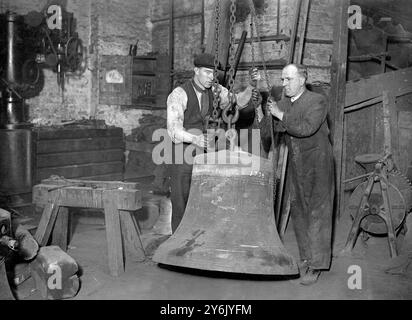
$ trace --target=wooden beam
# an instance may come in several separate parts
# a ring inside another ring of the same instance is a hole
[[[106,234],[108,253],[108,263],[111,275],[117,276],[124,271],[124,258],[122,240],[122,236],[120,218],[120,214],[118,208],[118,202],[116,198],[110,192],[106,191],[102,197],[103,201],[104,214],[105,216]]]
[[[345,108],[344,112],[346,113],[358,110],[362,108],[366,107],[382,102],[382,96],[378,96],[378,97],[368,100],[365,101]],[[411,93],[412,93],[412,82],[410,87],[401,88],[395,92],[395,98],[401,96]],[[406,110],[402,110],[397,107],[398,112],[399,111],[407,111],[411,110],[409,108]],[[393,92],[390,93],[393,94]]]
[[[33,187],[33,203],[40,206],[43,205],[50,205],[50,214],[55,220],[57,213],[55,206],[74,207],[104,209],[104,194],[111,193],[111,197],[116,201],[117,209],[134,211],[139,209],[142,207],[141,200],[141,190],[125,189],[112,189],[104,188],[76,187],[77,186],[66,187],[53,185],[39,184]],[[50,194],[49,190],[56,187],[61,187],[57,190],[61,196],[53,201],[53,205],[49,203],[50,199]],[[54,224],[54,220],[51,223]]]
[[[345,106],[348,107],[358,103],[378,97],[381,97],[384,90],[390,92],[396,97],[407,92],[409,87],[412,87],[412,67],[376,75],[374,75],[360,80],[348,81],[346,85],[346,89]]]
[[[399,166],[400,162],[399,138],[399,128],[398,111],[396,107],[396,99],[391,92],[383,91],[383,102],[384,112],[388,111],[389,121],[389,131],[390,135],[388,139],[390,149],[388,150],[392,153],[394,162]]]
[[[349,0],[335,0],[336,15],[333,36],[335,40],[332,53],[331,74],[331,79],[330,102],[329,109],[333,122],[331,129],[333,140],[333,152],[335,163],[335,175],[336,179],[335,200],[335,209],[336,217],[339,218],[343,208],[343,169],[345,161],[343,158],[344,114],[346,79],[347,59],[348,37],[348,29],[347,25]]]
[[[112,189],[116,188],[129,189],[139,189],[139,183],[133,182],[108,181],[100,181],[71,179],[57,179],[49,178],[41,180],[41,184],[46,184],[60,186],[64,186],[71,185],[78,186],[96,188],[94,187]]]
[[[291,37],[291,41],[289,47],[288,59],[288,63],[292,63],[294,59],[295,48],[297,32],[301,6],[302,0],[297,0],[296,5],[294,18],[294,22],[292,28]]]
[[[44,209],[34,237],[37,242],[40,246],[46,246],[53,229],[59,209],[59,205],[58,202],[61,198],[61,190],[56,190],[52,196],[47,192],[47,200],[42,203],[46,205]],[[33,203],[37,203],[34,200]]]
[[[305,37],[307,25],[307,20],[309,12],[310,2],[310,0],[303,0],[303,21],[301,31],[299,37],[299,42],[298,55],[296,61],[296,63],[301,64],[303,60],[304,52],[304,45],[306,41]]]
[[[52,233],[52,244],[55,245],[59,246],[63,251],[67,251],[67,247],[68,243],[70,219],[69,212],[69,208],[60,206],[57,215]]]

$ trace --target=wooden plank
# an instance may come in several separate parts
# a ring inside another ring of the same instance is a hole
[[[73,186],[69,187],[64,187],[56,185],[44,184],[39,184],[34,186],[32,195],[34,204],[40,206],[49,205],[50,197],[49,189],[60,187],[59,191],[61,195],[57,201],[60,206],[69,207],[94,208],[101,209],[104,207],[103,198],[103,194],[109,192],[112,194],[112,198],[116,199],[117,208],[121,210],[127,210],[134,211],[139,209],[142,207],[141,192],[140,190],[126,189],[120,189],[116,188],[112,189],[104,188],[76,187]]]
[[[345,108],[344,112],[346,113],[358,110],[378,103],[382,101],[382,95],[381,95],[374,98],[355,104],[351,106],[345,106]],[[395,92],[396,96],[399,97],[407,94],[412,93],[412,82],[410,86],[402,88]],[[397,105],[397,110],[400,111],[409,111],[411,107],[407,106],[404,110],[398,106]]]
[[[118,172],[120,173],[114,173],[99,175],[89,176],[87,176],[77,177],[83,181],[107,181],[120,182],[124,180],[124,173],[122,172]],[[35,184],[37,184],[41,183],[42,180],[35,180]],[[30,194],[30,199],[31,197],[31,192]]]
[[[69,209],[66,207],[60,206],[58,212],[55,223],[52,233],[52,238],[51,243],[60,247],[63,251],[67,251],[68,240],[69,222]]]
[[[275,212],[276,222],[278,226],[279,236],[283,239],[284,234],[288,220],[289,215],[289,211],[280,210],[285,207],[284,205],[287,200],[289,196],[289,190],[285,190],[285,184],[287,164],[288,154],[288,148],[286,144],[282,144],[280,150],[281,157],[280,158],[282,161],[281,165],[282,166],[278,165],[278,170],[280,167],[280,178],[278,194],[279,194],[278,200],[276,204]],[[284,191],[286,192],[284,197]]]
[[[398,114],[395,104],[395,97],[389,92],[385,90],[382,95],[383,97],[383,112],[384,134],[384,149],[385,153],[392,153],[395,164],[399,164],[399,137]]]
[[[92,176],[113,173],[123,173],[124,165],[122,161],[116,161],[114,162],[96,163],[92,163],[81,165],[73,165],[61,167],[46,168],[42,168],[37,170],[37,179],[40,180],[48,178],[53,175],[61,176],[67,178],[78,178],[88,176]]]
[[[396,97],[407,91],[407,88],[411,87],[412,81],[412,67],[408,68],[371,76],[370,77],[355,81],[348,81],[346,85],[346,89],[345,106],[348,107],[361,102],[381,96],[383,91],[386,90],[392,93]]]
[[[48,194],[47,200],[43,203],[46,205],[44,209],[38,226],[34,237],[37,242],[40,246],[46,246],[47,244],[56,219],[59,208],[59,204],[58,203],[61,197],[61,190],[57,190],[54,194]]]
[[[45,140],[68,139],[88,138],[105,137],[114,137],[112,136],[123,137],[123,129],[118,127],[109,127],[102,129],[76,128],[63,128],[65,127],[55,129],[47,127],[41,127],[33,129],[34,132],[36,132],[38,140]]]
[[[297,0],[296,3],[293,26],[292,27],[291,35],[289,47],[288,60],[287,58],[288,63],[292,63],[294,59],[295,48],[298,25],[302,0]]]
[[[392,150],[393,158],[395,162],[399,167],[400,164],[400,143],[399,120],[399,113],[396,107],[396,99],[393,95],[389,94],[390,117],[391,139]]]
[[[84,180],[89,180],[108,181],[122,181],[124,180],[124,176],[123,172],[121,173],[116,173],[101,175],[92,176],[80,177]]]
[[[333,120],[331,131],[333,139],[333,152],[335,163],[336,190],[335,205],[336,217],[340,218],[340,215],[343,211],[343,199],[342,168],[345,164],[345,159],[343,159],[344,110],[345,102],[346,77],[347,59],[348,35],[348,29],[347,25],[349,0],[343,0],[341,1],[335,0],[336,16],[335,20],[336,22],[333,34],[334,43],[332,55],[331,72],[331,86],[329,103],[329,111]]]
[[[5,262],[6,258],[0,255],[0,300],[15,300],[14,296],[10,288],[9,282],[5,265]]]
[[[137,223],[131,212],[127,211],[120,210],[120,215],[121,229],[123,238],[123,242],[128,252],[136,261],[140,262],[145,260],[146,256],[143,243],[141,239],[140,234],[139,228]]]
[[[307,24],[307,20],[309,12],[310,0],[303,0],[303,18],[301,31],[299,37],[299,45],[296,62],[301,65],[303,59],[304,53],[304,45],[306,41],[305,35],[306,33]]]
[[[94,138],[69,139],[51,140],[39,140],[37,144],[37,154],[51,153],[68,152],[81,151],[88,150],[117,149],[124,149],[124,144],[123,137],[98,137]]]
[[[130,141],[126,140],[126,147],[125,145],[126,150],[135,151],[146,152],[151,153],[156,145],[156,143],[140,142]]]
[[[101,180],[93,181],[91,180],[85,181],[82,179],[44,179],[40,181],[43,184],[49,184],[59,186],[64,186],[68,184],[81,184],[85,187],[92,187],[97,186],[100,188],[107,188],[114,189],[112,188],[134,189],[138,189],[140,183],[132,182],[110,181],[99,181]]]
[[[121,161],[123,162],[124,158],[124,149],[110,149],[109,150],[83,151],[67,153],[59,153],[41,154],[37,156],[37,168],[55,167],[59,167],[69,165],[83,164],[94,163],[106,162]]]
[[[103,195],[104,210],[106,230],[107,245],[108,251],[108,262],[111,275],[117,276],[124,271],[124,261],[122,241],[120,222],[120,218],[119,211],[117,207],[117,200],[110,191],[105,191]]]

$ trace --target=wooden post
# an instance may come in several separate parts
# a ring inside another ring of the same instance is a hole
[[[398,115],[396,109],[395,103],[395,99],[394,95],[390,92],[385,90],[383,93],[383,99],[382,103],[383,107],[383,114],[384,136],[384,149],[385,153],[392,153],[395,164],[398,164],[399,159],[399,155],[398,124]]]
[[[63,251],[67,251],[68,238],[69,232],[69,208],[67,207],[60,206],[58,212],[54,227],[52,233],[52,244],[55,245],[59,246]]]
[[[59,209],[59,204],[58,202],[61,195],[61,189],[54,192],[56,193],[48,199],[50,199],[44,209],[38,226],[34,237],[40,246],[46,246],[47,244],[54,226]]]
[[[103,192],[104,212],[105,217],[106,231],[107,244],[108,252],[108,262],[111,275],[117,276],[124,271],[124,261],[122,241],[120,222],[120,215],[119,210],[117,204],[116,197],[113,196],[110,191],[106,192]]]
[[[297,0],[297,2],[295,10],[294,22],[291,34],[289,51],[288,62],[288,63],[292,63],[293,61],[295,50],[296,38],[298,26],[299,21],[300,11],[302,0]]]
[[[331,67],[331,83],[329,111],[333,120],[333,124],[331,129],[333,140],[333,150],[335,165],[336,188],[335,205],[335,214],[338,219],[344,208],[343,199],[343,183],[342,168],[345,162],[343,158],[343,149],[344,121],[345,92],[346,88],[347,49],[348,47],[348,27],[347,25],[349,0],[335,0],[336,16],[336,23],[333,35],[334,42]]]
[[[130,211],[120,210],[119,209],[120,215],[121,229],[123,238],[123,242],[128,253],[132,255],[136,260],[134,261],[145,261],[146,255],[142,241],[138,224]]]
[[[303,60],[304,52],[304,48],[305,38],[307,23],[308,13],[309,15],[310,0],[304,0],[303,9],[303,21],[301,31],[299,37],[299,44],[298,55],[296,61],[296,63],[301,64]]]

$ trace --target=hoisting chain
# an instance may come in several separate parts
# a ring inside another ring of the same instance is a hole
[[[207,116],[207,124],[206,128],[212,127],[220,127],[221,122],[219,109],[220,101],[220,96],[221,90],[218,79],[218,71],[219,61],[218,57],[219,49],[219,39],[220,17],[220,0],[215,0],[215,22],[214,43],[215,47],[214,58],[214,69],[213,76],[214,74],[213,83],[213,110],[211,116]],[[214,122],[212,126],[210,122]]]
[[[260,35],[258,24],[256,22],[257,17],[253,0],[249,0],[249,4],[251,12],[251,35],[252,57],[252,66],[253,68],[255,63],[254,58],[254,51],[252,43],[253,41],[253,25],[254,25],[259,46],[259,49],[261,57],[265,80],[268,92],[268,100],[269,102],[270,94],[272,86],[269,80],[269,78],[264,57],[263,46]],[[275,198],[277,191],[277,182],[276,169],[273,173],[272,181],[273,185],[273,194]],[[271,136],[272,144],[274,144],[274,134],[272,125],[271,121]],[[267,109],[266,114],[269,114],[269,111]]]
[[[255,67],[255,54],[253,42],[254,32],[253,23],[254,25],[253,17],[251,13],[250,18],[250,44],[251,48],[252,66],[252,71]]]
[[[253,25],[254,25],[259,46],[259,49],[262,61],[262,64],[264,71],[265,80],[268,92],[269,94],[271,89],[271,84],[269,80],[266,64],[264,57],[263,46],[260,35],[260,32],[258,26],[256,22],[256,14],[255,7],[253,1],[254,0],[249,0],[249,2],[251,13],[251,35],[252,57],[252,66],[254,66],[254,51],[252,43],[253,35]]]
[[[239,111],[238,107],[236,103],[236,97],[234,93],[234,86],[235,78],[234,80],[235,66],[235,51],[234,44],[235,32],[234,28],[236,20],[235,14],[236,10],[235,0],[231,0],[230,11],[230,47],[229,56],[230,54],[229,62],[230,66],[229,73],[229,79],[228,84],[229,88],[228,93],[228,99],[229,103],[227,107],[223,110],[222,115],[223,120],[227,123],[227,127],[226,138],[233,143],[229,144],[232,148],[234,145],[234,140],[236,139],[237,135],[235,128],[235,124],[239,117]]]

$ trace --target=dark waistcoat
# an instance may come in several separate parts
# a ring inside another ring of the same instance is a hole
[[[207,113],[201,113],[198,99],[196,95],[195,90],[191,82],[193,80],[189,80],[182,84],[181,86],[186,93],[188,98],[187,103],[186,109],[184,113],[184,118],[183,127],[187,130],[195,128],[200,130],[205,133],[206,129],[206,116],[211,114],[213,109],[213,94],[211,89],[206,90],[209,97],[209,108]]]

